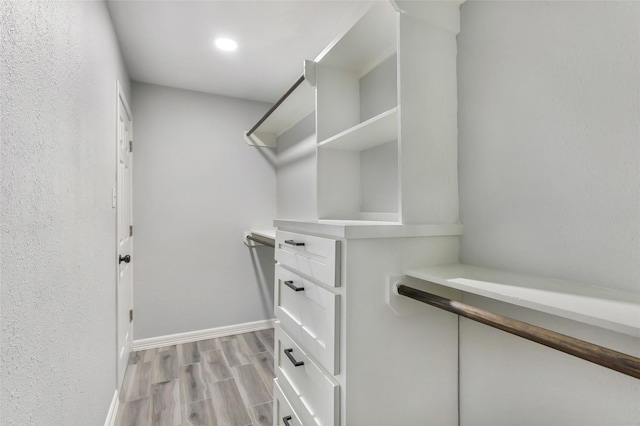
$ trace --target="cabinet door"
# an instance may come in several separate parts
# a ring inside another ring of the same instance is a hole
[[[322,288],[318,285],[277,264],[276,268],[275,313],[276,318],[280,320],[280,325],[288,333],[331,374],[338,374],[339,368],[338,332],[339,328],[339,304],[340,296]]]
[[[340,283],[339,242],[333,239],[313,236],[283,231],[276,231],[276,237],[275,260],[288,267],[331,287],[337,287]]]
[[[280,385],[293,407],[298,413],[305,426],[319,425],[326,426],[337,426],[339,422],[339,385],[333,377],[324,372],[280,327],[276,325],[275,342],[276,346],[274,352],[276,371],[276,377]]]
[[[274,379],[274,391],[273,412],[274,426],[304,426],[302,422],[284,394],[277,379]]]

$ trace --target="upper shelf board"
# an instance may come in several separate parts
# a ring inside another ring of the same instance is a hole
[[[245,140],[249,145],[253,145],[259,147],[277,147],[277,138],[315,110],[315,89],[306,78],[305,80],[283,99],[281,103],[273,110],[251,135],[247,135],[245,131]]]
[[[370,148],[392,141],[397,140],[398,118],[398,108],[395,107],[387,111],[319,143],[319,147],[339,150],[360,151]]]
[[[320,220],[315,222],[288,220],[275,220],[274,225],[277,229],[305,233],[316,234],[339,238],[356,239],[381,238],[426,237],[458,236],[462,234],[462,224],[418,225],[405,225],[395,222],[373,221],[341,220]]]
[[[428,267],[405,271],[405,275],[437,284],[508,303],[574,320],[640,338],[640,294],[614,289],[592,286],[575,282],[529,276],[498,270],[462,264]]]
[[[397,13],[390,2],[376,2],[351,29],[335,41],[317,57],[315,61],[323,65],[350,71],[361,77],[383,60],[390,56],[397,48],[396,36],[397,32]]]

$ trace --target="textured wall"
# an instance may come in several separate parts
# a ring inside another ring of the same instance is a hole
[[[640,292],[640,97],[640,2],[526,2],[469,2],[462,5],[463,32],[459,37],[459,150],[461,215],[464,226],[461,254],[462,261]]]
[[[0,5],[1,51],[0,59],[1,107],[1,263],[1,356],[2,402],[0,423],[4,425],[96,425],[104,423],[115,388],[115,211],[111,205],[111,189],[115,183],[116,79],[120,79],[128,91],[128,80],[105,6],[103,2],[23,2],[1,1]]]
[[[462,31],[458,38],[459,128],[459,164],[461,217],[465,227],[461,242],[462,262],[640,292],[640,2],[477,2],[473,1],[462,4]],[[463,425],[638,425],[640,414],[640,381],[463,319],[460,324],[461,420]],[[471,296],[464,301],[639,356],[640,340]]]
[[[243,230],[271,228],[276,209],[276,185],[273,150],[252,148],[243,141],[242,133],[257,121],[269,105],[262,103],[134,82],[132,104],[135,140],[133,173],[134,195],[134,307],[136,314],[134,325],[134,339],[140,339],[273,318],[273,249],[266,247],[251,249],[242,243]]]

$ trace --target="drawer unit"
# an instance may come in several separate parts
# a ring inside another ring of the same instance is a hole
[[[276,377],[284,393],[288,398],[292,406],[298,413],[305,426],[319,425],[326,426],[339,426],[339,386],[332,376],[328,375],[276,324],[274,358],[276,369]]]
[[[336,287],[340,285],[339,248],[339,244],[338,240],[283,231],[276,231],[275,257],[276,261],[331,287]]]
[[[275,277],[275,316],[280,322],[281,327],[292,337],[331,374],[339,374],[339,306],[340,296],[332,293],[295,273],[276,264]]]
[[[277,379],[274,379],[274,391],[273,410],[274,426],[304,426],[304,425],[284,394]]]

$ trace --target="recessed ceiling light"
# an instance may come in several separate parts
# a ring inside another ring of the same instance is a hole
[[[238,45],[238,43],[234,40],[229,38],[223,37],[218,37],[220,38],[216,38],[214,42],[216,47],[221,50],[226,51],[233,51],[237,49]]]

